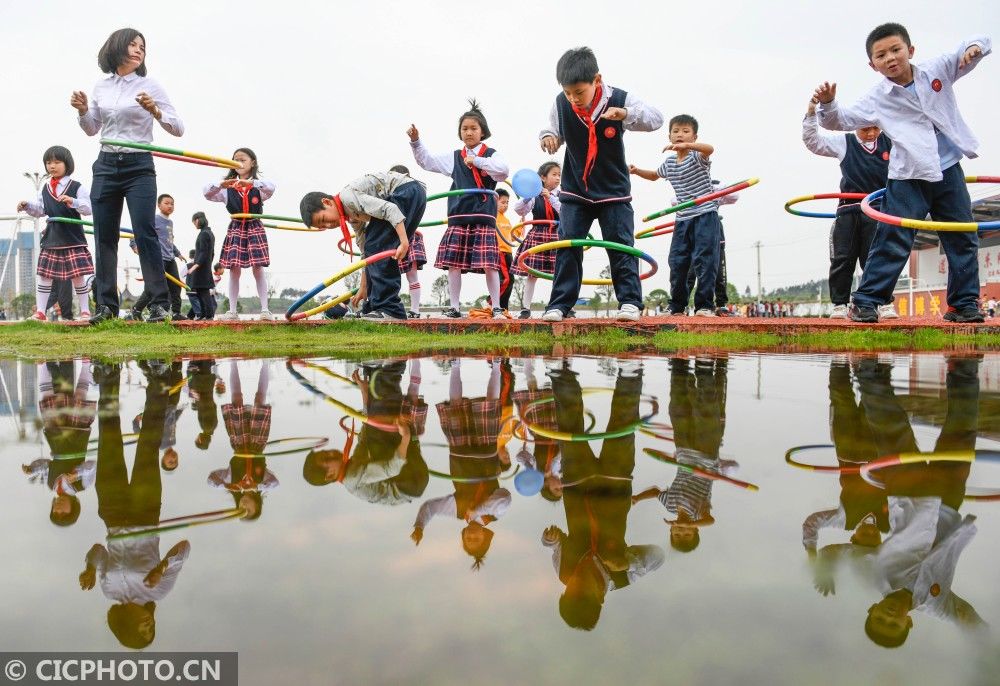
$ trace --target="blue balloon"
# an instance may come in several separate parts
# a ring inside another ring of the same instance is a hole
[[[515,489],[520,495],[528,497],[537,495],[542,489],[544,482],[544,475],[540,471],[533,469],[527,469],[518,473],[514,478],[514,483]]]
[[[520,169],[513,175],[511,184],[516,194],[522,198],[533,198],[539,195],[542,190],[542,183],[541,179],[535,171],[530,169]]]

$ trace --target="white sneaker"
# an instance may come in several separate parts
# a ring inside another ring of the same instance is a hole
[[[714,310],[706,308],[697,310],[694,314],[694,316],[705,317],[716,317]]]
[[[558,322],[563,321],[564,317],[561,311],[556,309],[552,309],[546,311],[542,317],[542,321],[553,322]]]
[[[638,307],[632,304],[626,304],[621,306],[617,314],[616,319],[620,321],[639,321],[641,313]]]
[[[643,370],[643,364],[641,359],[633,359],[618,359],[618,372],[620,376],[632,378],[640,376]]]
[[[238,321],[239,317],[238,313],[234,312],[227,312],[216,317],[220,321]]]
[[[276,317],[268,310],[262,310],[259,315],[259,321],[273,321]]]
[[[899,315],[896,310],[893,303],[890,303],[877,307],[877,310],[880,320],[891,319],[898,319]]]
[[[497,320],[502,320],[507,319],[503,309],[498,307],[494,307],[491,312],[492,316],[492,319]]]
[[[830,315],[830,319],[847,319],[848,315],[848,306],[844,304],[834,306]]]

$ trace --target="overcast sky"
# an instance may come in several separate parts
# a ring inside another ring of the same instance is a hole
[[[791,196],[836,191],[840,172],[835,160],[815,157],[801,146],[800,123],[811,90],[821,79],[837,80],[841,99],[851,102],[880,78],[867,64],[863,43],[868,30],[884,21],[900,21],[910,29],[918,62],[955,48],[965,38],[1000,28],[1000,2],[979,0],[953,4],[920,0],[898,5],[898,11],[873,10],[870,2],[842,1],[834,13],[818,2],[688,3],[509,2],[480,5],[455,2],[259,2],[87,3],[61,1],[4,3],[0,82],[10,98],[0,114],[5,143],[0,162],[0,214],[7,214],[33,191],[21,172],[42,170],[41,154],[48,145],[65,144],[75,154],[78,180],[88,184],[98,140],[84,135],[68,102],[72,89],[91,91],[100,77],[95,54],[111,30],[132,25],[146,34],[148,74],[162,83],[184,121],[187,133],[178,140],[156,127],[154,143],[225,156],[241,145],[256,150],[263,174],[278,185],[267,212],[296,215],[301,194],[311,190],[334,191],[362,173],[402,163],[416,169],[404,130],[414,121],[432,151],[457,148],[457,119],[471,95],[481,102],[493,132],[490,144],[505,155],[513,169],[536,166],[548,159],[536,142],[558,89],[554,63],[566,48],[587,44],[595,50],[605,80],[658,107],[667,117],[684,112],[700,120],[700,139],[716,146],[712,175],[726,183],[756,176],[762,180],[723,212],[728,243],[729,278],[742,292],[748,284],[757,291],[753,242],[761,240],[765,289],[827,276],[826,221],[788,216],[781,207]],[[957,89],[962,112],[981,141],[980,158],[963,162],[967,174],[1000,175],[999,58],[991,55]],[[314,235],[271,231],[271,277],[278,287],[309,287],[348,263],[331,233]],[[183,251],[194,246],[190,215],[206,209],[220,246],[228,220],[222,204],[205,202],[201,186],[221,174],[212,168],[157,160],[158,189],[176,196],[177,243]],[[667,131],[626,135],[628,160],[652,169],[662,161]],[[652,183],[633,177],[636,218],[669,205],[673,195],[665,181]],[[668,236],[639,242],[662,266],[644,288],[667,287]],[[431,192],[447,189],[448,178],[416,170]],[[607,262],[594,250],[585,259],[586,270],[595,276]],[[481,277],[470,277],[463,300],[486,291]],[[431,263],[442,228],[425,229]],[[443,219],[446,207],[442,202],[430,204],[425,219]],[[429,265],[421,276],[426,286],[440,273]]]

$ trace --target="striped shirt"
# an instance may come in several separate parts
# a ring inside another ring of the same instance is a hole
[[[669,181],[673,188],[676,197],[682,203],[710,194],[714,190],[711,181],[711,161],[700,153],[695,151],[689,151],[683,161],[679,163],[676,155],[668,156],[657,170],[658,176]],[[717,201],[712,201],[677,213],[678,220],[690,219],[695,217],[718,209]]]
[[[678,448],[676,456],[680,466],[673,482],[669,488],[659,494],[658,499],[671,514],[684,513],[693,520],[699,520],[710,513],[711,501],[712,480],[695,474],[684,468],[684,465],[692,465],[711,472],[718,472],[718,458],[712,458],[702,453],[689,449]]]

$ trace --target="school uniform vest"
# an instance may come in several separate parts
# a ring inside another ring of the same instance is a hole
[[[86,247],[86,242],[82,225],[51,221],[52,217],[68,218],[80,220],[81,216],[78,211],[57,200],[52,194],[50,185],[46,184],[42,194],[43,207],[46,215],[50,218],[40,244],[41,249],[48,249],[78,247]],[[75,180],[71,180],[63,194],[76,199],[81,184]]]
[[[498,458],[494,457],[468,458],[450,455],[450,471],[453,476],[474,479],[484,479],[480,481],[473,481],[465,483],[458,481],[453,482],[455,494],[457,513],[458,518],[464,518],[467,512],[476,508],[488,499],[500,486],[499,481],[496,477],[502,469]]]
[[[496,196],[491,194],[464,194],[448,198],[449,225],[481,225],[496,228],[497,203]],[[460,189],[477,188],[476,177],[463,159],[460,150],[455,150],[454,155],[451,190]],[[477,169],[483,189],[495,189],[497,182],[484,171]],[[479,157],[491,157],[496,150],[488,147]],[[487,215],[480,217],[451,217],[468,214]]]
[[[232,188],[227,189],[227,196],[226,207],[230,214],[245,213],[262,214],[264,205],[258,188],[254,187],[243,193]]]
[[[559,214],[551,204],[546,204],[544,196],[540,195],[535,198],[532,210],[532,214],[533,220],[551,220],[558,221]]]
[[[622,136],[624,129],[623,121],[596,120],[597,157],[585,183],[583,178],[588,148],[588,126],[576,113],[565,96],[561,93],[556,99],[559,127],[566,145],[561,184],[562,190],[560,198],[562,202],[593,202],[615,200],[626,202],[631,201],[631,187]],[[627,92],[615,88],[606,107],[624,107]]]
[[[840,189],[842,193],[870,193],[886,187],[890,153],[892,145],[890,139],[883,133],[877,138],[874,152],[868,152],[854,133],[846,133],[845,138],[847,144],[846,153],[840,165],[842,175]],[[838,212],[854,211],[860,213],[860,201],[852,200],[841,200]]]

